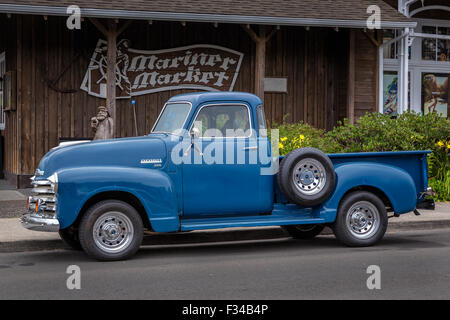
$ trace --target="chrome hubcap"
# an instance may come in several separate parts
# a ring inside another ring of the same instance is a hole
[[[318,193],[322,190],[326,183],[326,176],[325,169],[321,163],[314,159],[308,158],[300,161],[294,168],[292,177],[294,184],[299,191],[304,194],[309,195],[314,195]]]
[[[96,245],[102,250],[109,253],[116,253],[125,250],[130,244],[134,235],[134,229],[131,221],[127,216],[120,212],[107,212],[100,216],[94,224],[93,233],[93,237]]]
[[[359,201],[352,205],[348,212],[346,220],[347,224],[347,227],[354,237],[361,239],[365,239],[371,237],[378,230],[380,223],[380,217],[378,209],[371,203],[367,201]]]

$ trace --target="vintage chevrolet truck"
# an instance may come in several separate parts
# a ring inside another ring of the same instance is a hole
[[[308,239],[319,234],[325,226],[330,226],[338,240],[349,246],[368,246],[379,242],[386,231],[389,211],[394,216],[414,210],[424,202],[429,191],[427,176],[427,151],[327,154],[313,148],[299,148],[280,158],[269,141],[262,102],[256,95],[234,92],[178,94],[166,103],[149,136],[94,141],[58,146],[43,156],[32,180],[34,194],[28,200],[28,210],[21,218],[22,225],[30,230],[59,232],[62,239],[73,248],[82,249],[89,255],[100,260],[117,260],[129,258],[139,249],[145,231],[160,232],[182,232],[194,230],[235,227],[282,226],[293,238]]]

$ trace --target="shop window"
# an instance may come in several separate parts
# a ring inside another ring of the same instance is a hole
[[[397,116],[398,112],[397,113],[398,99],[398,75],[396,71],[385,71],[383,77],[383,113],[389,115],[393,116]],[[409,80],[408,99],[408,108],[410,111],[410,82]]]
[[[450,40],[426,38],[422,40],[422,60],[434,61],[445,62],[450,61]],[[450,28],[445,27],[427,26],[422,26],[422,33],[431,34],[446,35],[450,35]]]
[[[400,46],[399,41],[397,41],[389,45],[384,46],[384,58],[387,59],[398,59],[399,57],[399,50]],[[399,36],[400,36],[401,32],[402,31],[391,29],[385,29],[383,33],[383,43],[393,39]],[[408,51],[409,59],[411,59],[411,48],[409,48]]]
[[[428,73],[422,73],[422,110],[424,114],[433,113],[437,113],[443,117],[448,117],[449,111],[449,88],[450,74]]]

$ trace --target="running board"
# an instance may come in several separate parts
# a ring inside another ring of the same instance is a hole
[[[224,228],[237,227],[248,227],[271,226],[291,225],[302,224],[307,224],[326,223],[325,219],[315,216],[309,208],[300,208],[296,206],[292,207],[286,206],[275,207],[273,212],[269,215],[228,216],[200,218],[189,218],[181,219],[181,231]]]

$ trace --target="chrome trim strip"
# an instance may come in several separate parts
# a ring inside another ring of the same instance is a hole
[[[48,180],[35,180],[30,183],[33,185],[44,186],[46,185],[51,186],[51,182]]]
[[[51,187],[49,188],[44,188],[41,186],[42,187],[33,188],[32,191],[33,193],[40,194],[45,194],[54,195],[53,189]]]
[[[54,218],[47,218],[42,215],[38,213],[25,213],[20,219],[21,224],[24,228],[35,231],[50,232],[58,232],[60,227],[58,219]]]

